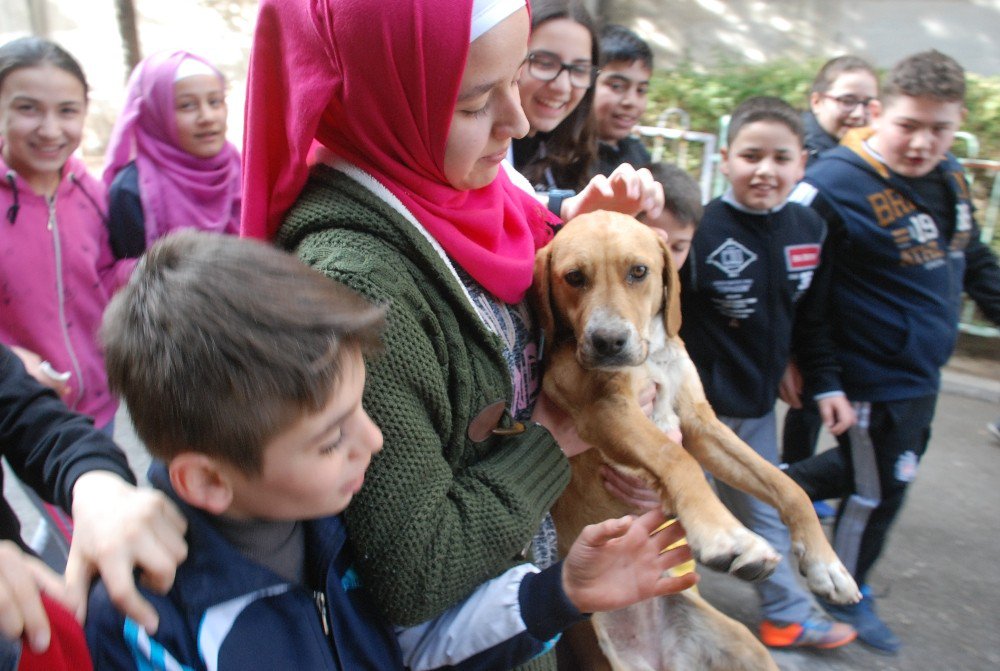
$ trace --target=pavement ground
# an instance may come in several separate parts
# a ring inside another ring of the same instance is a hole
[[[989,671],[1000,669],[1000,489],[1000,442],[986,431],[986,424],[1000,417],[1000,362],[955,357],[946,370],[930,445],[883,556],[871,576],[881,617],[903,638],[903,648],[897,656],[886,657],[857,642],[831,651],[775,650],[773,656],[782,671]],[[701,592],[716,607],[755,630],[759,603],[751,585],[701,567]],[[144,475],[149,461],[124,412],[118,413],[115,438],[124,447],[135,472]],[[30,539],[39,517],[25,498],[13,476],[4,479],[5,493],[22,519],[25,537]],[[834,443],[825,435],[821,449]]]

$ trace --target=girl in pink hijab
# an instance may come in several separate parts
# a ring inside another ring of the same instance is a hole
[[[547,403],[539,400],[540,353],[536,328],[523,296],[531,283],[535,250],[550,239],[557,221],[531,194],[512,182],[503,164],[511,141],[529,130],[518,96],[518,76],[527,52],[529,18],[525,0],[262,0],[250,64],[245,133],[243,234],[271,239],[323,273],[388,308],[383,351],[369,359],[363,407],[382,430],[385,439],[345,515],[359,575],[378,611],[393,624],[408,626],[428,621],[500,574],[521,577],[539,572],[522,554],[570,478],[567,457],[586,448]],[[607,201],[640,203],[652,197],[638,180],[610,189]],[[550,543],[539,542],[532,557],[538,565],[550,563]],[[502,600],[518,593],[516,584],[485,596]],[[310,171],[305,162],[315,141],[321,161]],[[555,668],[552,654],[534,660],[532,668]]]
[[[104,179],[109,198],[109,226],[112,248],[118,258],[140,256],[150,243],[176,229],[191,227],[208,231],[234,233],[238,232],[240,211],[240,158],[237,148],[226,140],[227,112],[224,77],[214,66],[198,56],[184,51],[153,53],[137,65],[128,82],[125,106],[114,127],[106,156]]]

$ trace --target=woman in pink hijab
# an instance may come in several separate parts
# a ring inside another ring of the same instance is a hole
[[[392,623],[408,626],[430,620],[488,580],[518,566],[519,576],[539,571],[524,561],[526,547],[570,478],[567,457],[586,448],[547,403],[538,401],[540,376],[538,334],[523,296],[531,283],[535,250],[551,238],[556,221],[534,197],[512,182],[503,165],[511,140],[528,132],[516,85],[527,50],[529,19],[525,0],[262,0],[251,58],[245,128],[243,234],[274,240],[318,270],[388,308],[383,351],[370,359],[363,406],[383,432],[384,443],[345,515],[359,575],[379,611]],[[608,201],[638,203],[655,198],[637,180],[609,189]],[[541,541],[531,555],[536,563],[550,563],[549,544]],[[305,163],[315,141],[321,162],[310,171]],[[535,660],[533,668],[555,668],[551,654]]]
[[[155,240],[176,229],[189,227],[216,232],[236,233],[239,227],[240,207],[240,158],[237,148],[226,140],[227,112],[224,77],[214,66],[198,56],[184,51],[152,53],[137,65],[128,82],[125,107],[116,121],[107,152],[103,178],[109,194],[109,226],[112,248],[118,258],[137,257]]]

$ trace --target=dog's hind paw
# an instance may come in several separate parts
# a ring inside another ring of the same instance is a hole
[[[771,575],[782,558],[763,538],[744,528],[738,527],[730,531],[720,531],[713,534],[704,542],[699,544],[695,535],[688,531],[688,540],[698,561],[712,569],[730,573],[742,579],[752,581],[762,580]]]
[[[800,562],[800,570],[806,578],[808,586],[811,591],[830,602],[841,604],[857,603],[862,596],[855,581],[846,568],[838,559],[831,562],[814,562],[810,564],[806,562]]]

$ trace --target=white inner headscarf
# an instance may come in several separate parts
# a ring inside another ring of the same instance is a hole
[[[470,43],[498,24],[519,9],[526,6],[526,0],[474,0],[473,5],[470,38]]]

